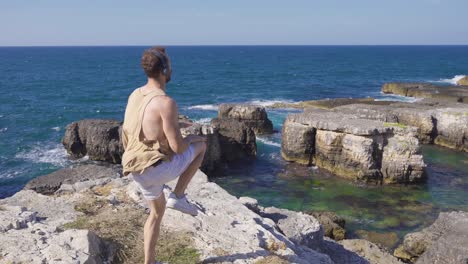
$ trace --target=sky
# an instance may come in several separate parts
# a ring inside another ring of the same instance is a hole
[[[468,45],[468,0],[275,0],[135,0],[82,0],[78,1],[66,0],[0,0],[0,46],[53,46],[86,45],[280,45],[434,45],[446,44]]]

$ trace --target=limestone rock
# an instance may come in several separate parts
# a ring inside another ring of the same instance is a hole
[[[67,168],[60,169],[50,174],[38,177],[33,179],[27,183],[24,189],[31,190],[44,194],[52,194],[60,188],[64,184],[72,185],[76,183],[92,180],[108,178],[117,178],[122,176],[121,168],[118,166],[107,166],[92,164],[78,164],[78,165]]]
[[[468,86],[468,76],[464,76],[464,77],[457,81],[457,85],[466,86]]]
[[[435,222],[430,226],[418,232],[412,233],[406,235],[402,244],[395,251],[395,255],[405,260],[412,261],[420,257],[416,263],[465,263],[468,258],[468,212],[451,212],[447,213],[443,212],[439,216]]]
[[[416,137],[417,127],[401,127],[397,124],[387,123],[377,120],[362,119],[358,116],[332,111],[309,109],[305,113],[288,115],[283,125],[282,146],[281,152],[284,159],[307,165],[313,164],[319,167],[327,169],[335,174],[355,181],[381,183],[410,183],[424,181],[424,164],[419,148],[419,142]]]
[[[372,264],[404,264],[393,256],[387,252],[381,249],[376,245],[366,240],[360,239],[346,239],[348,240],[343,240],[339,242],[346,249],[356,253],[362,257],[366,259]]]
[[[214,128],[218,130],[219,136],[219,141],[220,147],[222,151],[222,160],[228,162],[245,159],[249,159],[255,157],[257,149],[256,144],[256,139],[254,131],[242,122],[234,119],[221,119],[217,118],[212,120],[211,124]]]
[[[86,155],[88,155],[91,160],[104,161],[115,163],[120,163],[123,151],[123,147],[120,139],[121,131],[121,122],[113,120],[86,119],[71,123],[68,125],[62,142],[68,153],[74,158],[80,158]]]
[[[436,144],[452,148],[463,151],[468,152],[468,107],[464,109],[456,108],[447,108],[439,109],[435,110],[434,116],[437,121],[437,136],[435,139]]]
[[[36,221],[37,212],[27,211],[25,207],[7,205],[0,208],[0,232],[6,232],[11,229],[19,229],[27,227],[28,223],[32,223]]]
[[[233,119],[244,122],[247,126],[253,129],[256,134],[269,134],[273,132],[273,123],[269,120],[266,112],[264,107],[260,106],[244,104],[222,104],[219,106],[218,119]]]
[[[345,219],[339,216],[333,212],[329,212],[323,211],[325,212],[306,212],[313,216],[317,219],[324,229],[324,235],[337,241],[345,239],[346,234],[345,229]]]
[[[194,123],[184,128],[181,128],[181,132],[183,136],[190,134],[205,136],[207,139],[207,148],[201,168],[201,170],[209,175],[215,175],[222,171],[224,165],[222,159],[222,155],[223,149],[221,149],[220,140],[220,136],[217,128],[216,128],[211,125],[204,125]]]
[[[385,83],[382,88],[382,92],[406,96],[421,98],[432,98],[454,102],[459,102],[468,103],[468,90],[463,87],[453,86],[438,86],[428,83]]]

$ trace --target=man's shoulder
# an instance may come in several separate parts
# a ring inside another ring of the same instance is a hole
[[[166,111],[169,109],[171,109],[176,106],[176,103],[174,99],[167,95],[161,95],[157,96],[154,96],[149,103],[149,107],[150,107],[155,110],[162,111]]]

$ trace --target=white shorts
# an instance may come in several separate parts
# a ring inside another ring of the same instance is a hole
[[[142,174],[134,173],[129,173],[140,189],[145,199],[150,200],[155,200],[162,194],[163,190],[165,184],[175,179],[181,175],[187,168],[192,162],[195,158],[195,153],[193,145],[191,144],[188,149],[184,152],[180,154],[176,154],[173,156],[171,161],[164,161],[156,166],[152,166],[145,169]]]

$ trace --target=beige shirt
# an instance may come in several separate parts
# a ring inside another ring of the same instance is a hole
[[[122,140],[124,149],[124,153],[122,158],[123,174],[127,175],[132,172],[143,173],[144,170],[160,160],[171,160],[173,153],[167,141],[161,142],[154,140],[146,140],[142,134],[142,125],[144,113],[147,105],[154,97],[164,95],[166,94],[160,90],[154,90],[146,93],[140,89],[136,89],[129,97],[126,109],[125,114],[122,132]]]

